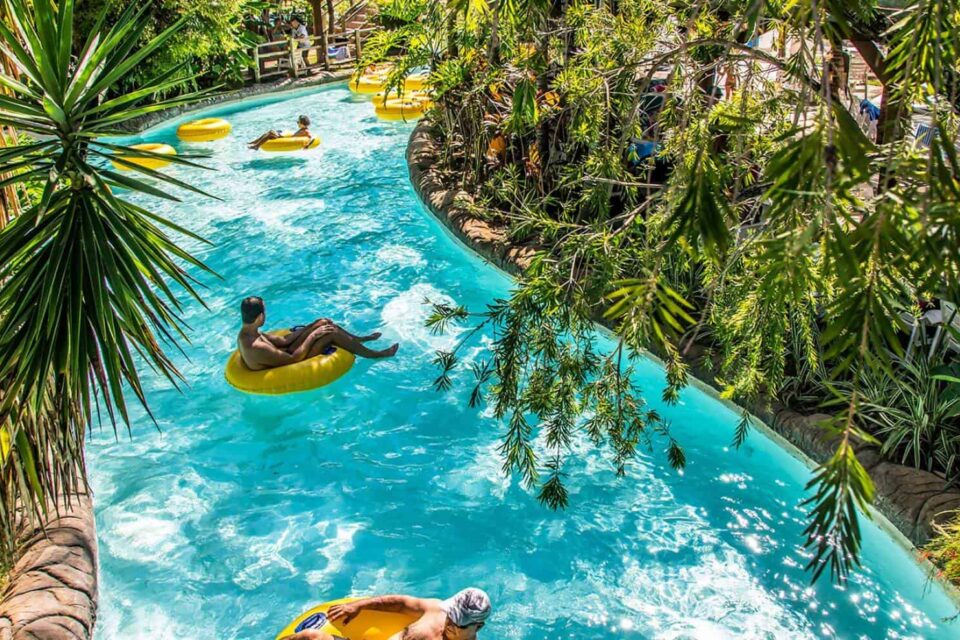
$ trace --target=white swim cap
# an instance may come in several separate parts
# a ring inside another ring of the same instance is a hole
[[[451,622],[457,626],[464,627],[472,624],[484,622],[489,616],[491,612],[491,605],[490,600],[486,593],[480,589],[471,587],[461,591],[441,603],[441,607]]]

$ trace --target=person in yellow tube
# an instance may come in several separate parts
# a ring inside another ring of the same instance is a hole
[[[308,139],[307,144],[303,145],[306,149],[313,137],[309,129],[311,122],[309,117],[305,115],[299,115],[297,123],[299,129],[289,137],[303,137]],[[266,142],[278,138],[285,137],[283,134],[273,130],[270,130],[247,144],[249,149],[258,150]]]
[[[388,358],[396,354],[398,347],[397,343],[386,349],[374,350],[367,348],[363,343],[378,339],[382,334],[376,332],[366,336],[358,336],[348,332],[328,319],[321,318],[306,326],[294,328],[290,333],[282,337],[261,333],[260,328],[264,324],[266,311],[263,299],[252,295],[241,302],[242,325],[237,341],[243,363],[248,369],[256,371],[274,368],[298,362],[325,353],[333,345],[365,358]]]
[[[385,595],[332,606],[326,614],[330,622],[347,624],[364,609],[412,614],[421,616],[403,630],[393,635],[389,640],[475,640],[479,631],[484,625],[491,612],[491,604],[488,596],[483,590],[473,587],[462,590],[447,600],[427,599],[404,595]],[[286,637],[282,640],[341,640],[328,633],[314,629],[307,629]]]

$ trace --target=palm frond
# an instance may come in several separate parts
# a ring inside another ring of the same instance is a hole
[[[0,72],[0,83],[13,96],[0,98],[0,122],[44,136],[41,140],[0,150],[0,171],[7,184],[26,184],[45,178],[40,199],[0,231],[0,427],[3,443],[0,525],[4,553],[12,552],[12,531],[21,506],[37,516],[85,486],[83,438],[86,426],[103,407],[114,427],[130,422],[129,393],[150,413],[139,371],[144,363],[176,385],[183,378],[162,347],[188,338],[181,316],[183,294],[199,302],[195,272],[210,272],[201,262],[176,245],[176,236],[197,237],[155,214],[112,193],[112,185],[152,196],[175,199],[167,187],[203,192],[164,173],[135,166],[139,172],[155,180],[151,183],[107,169],[103,160],[151,155],[95,138],[144,113],[197,99],[200,93],[144,105],[144,101],[169,87],[169,76],[164,74],[136,90],[104,102],[101,95],[118,85],[143,60],[178,32],[180,22],[137,49],[136,43],[147,29],[152,3],[132,3],[109,30],[102,32],[102,16],[73,65],[73,0],[3,0],[9,24],[0,23],[0,48],[10,59],[20,78]],[[176,157],[173,162],[199,167],[188,157]]]

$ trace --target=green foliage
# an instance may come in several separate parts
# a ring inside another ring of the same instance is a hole
[[[960,365],[935,366],[922,354],[899,366],[895,376],[889,376],[874,370],[865,371],[859,390],[860,396],[859,416],[881,443],[881,451],[890,458],[911,466],[944,474],[948,478],[957,479],[960,462],[960,377]],[[848,395],[854,393],[849,382],[841,386]]]
[[[934,525],[934,535],[924,549],[923,556],[928,559],[938,567],[937,576],[951,581],[955,584],[960,584],[960,513],[946,514],[949,518],[945,524]]]
[[[376,18],[379,24],[394,30],[406,25],[414,23],[424,12],[429,4],[428,0],[376,0],[377,9]]]
[[[865,512],[873,497],[873,485],[865,470],[860,463],[848,438],[844,438],[834,455],[819,468],[806,487],[815,492],[804,504],[811,507],[811,520],[804,532],[808,537],[807,546],[814,548],[814,554],[807,567],[812,572],[815,581],[828,566],[835,581],[844,578],[854,566],[859,565],[860,538],[859,513]],[[842,425],[836,431],[845,433],[848,425]]]
[[[954,470],[951,453],[935,454],[931,442],[949,436],[942,398],[908,401],[905,390],[889,407],[913,406],[893,429],[880,424],[868,394],[875,379],[921,384],[902,360],[905,337],[896,319],[923,291],[953,302],[960,299],[960,164],[951,138],[958,129],[957,35],[960,31],[960,1],[917,0],[891,20],[872,3],[592,2],[550,3],[537,0],[511,0],[471,13],[467,2],[436,3],[399,29],[380,36],[403,67],[429,63],[435,104],[429,116],[443,145],[443,167],[476,197],[472,212],[505,226],[510,237],[542,249],[509,298],[472,318],[495,334],[483,396],[506,423],[505,469],[540,487],[540,498],[552,506],[565,504],[562,469],[565,451],[539,445],[587,436],[610,451],[619,470],[647,436],[660,436],[659,420],[640,420],[633,429],[605,417],[605,407],[636,403],[635,415],[643,415],[641,393],[618,378],[627,375],[594,343],[593,322],[604,317],[615,329],[617,359],[629,363],[650,347],[666,358],[666,400],[676,400],[688,377],[684,355],[696,342],[706,349],[725,396],[747,404],[797,398],[818,405],[832,388],[845,390],[834,427],[842,445],[811,481],[809,543],[814,577],[827,569],[839,580],[855,565],[859,544],[858,512],[872,499],[872,484],[852,453],[852,443],[879,434],[889,455],[901,458],[920,429],[923,466]],[[884,59],[890,124],[915,98],[925,100],[940,131],[929,150],[885,134],[879,142],[867,138],[824,76],[825,64],[851,34],[874,34]],[[802,44],[794,54],[767,53],[747,45],[760,32]],[[733,96],[717,97],[718,72],[738,74]],[[454,384],[457,358],[439,358],[444,389]],[[921,429],[905,425],[920,414],[940,416]],[[733,442],[742,445],[750,426],[742,420]],[[368,52],[371,63],[389,54],[383,45]],[[943,380],[910,392],[943,391]],[[668,459],[683,462],[670,440]]]
[[[28,208],[38,203],[44,188],[45,177],[35,176],[21,184],[20,198],[21,200],[21,206]],[[25,146],[34,144],[37,142],[31,135],[21,133],[17,135],[17,144]],[[9,136],[5,136],[5,142],[4,147],[8,147],[13,146],[13,139]],[[30,166],[24,166],[17,172],[25,172],[30,171]]]
[[[258,12],[263,3],[259,0],[157,0],[150,20],[146,24],[136,43],[141,46],[175,24],[179,24],[178,37],[168,41],[123,80],[116,91],[132,91],[161,73],[174,68],[180,69],[178,76],[185,88],[197,88],[198,83],[205,86],[221,83],[238,84],[242,82],[244,71],[253,65],[250,49],[256,42],[256,36],[247,30],[245,20],[247,16]],[[108,26],[120,18],[127,3],[110,0],[78,0],[76,14],[77,51],[82,43],[78,40],[90,32],[99,16],[106,10]]]
[[[0,525],[3,554],[13,552],[14,525],[23,510],[32,517],[66,501],[86,484],[83,439],[87,424],[105,408],[111,424],[128,423],[126,392],[147,406],[137,367],[142,361],[174,382],[180,375],[161,347],[184,337],[177,289],[198,298],[188,268],[203,270],[203,264],[177,246],[173,237],[192,234],[116,194],[120,188],[177,200],[164,190],[167,185],[191,188],[171,177],[129,162],[153,154],[106,142],[122,123],[143,114],[195,101],[196,93],[139,106],[145,99],[168,92],[180,82],[175,69],[165,70],[126,94],[118,89],[153,55],[178,35],[182,20],[138,47],[134,46],[153,25],[150,3],[131,4],[106,27],[104,13],[86,33],[80,54],[74,62],[74,3],[70,0],[4,0],[10,26],[0,25],[0,41],[20,72],[19,79],[0,73],[0,82],[12,95],[0,96],[0,122],[28,134],[19,145],[0,150],[0,174],[9,175],[4,184],[43,184],[37,201],[0,232],[0,464]],[[125,175],[107,167],[110,158],[136,171]],[[192,165],[188,157],[176,156],[170,161]]]

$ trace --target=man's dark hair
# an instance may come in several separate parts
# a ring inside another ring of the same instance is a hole
[[[297,14],[293,14],[290,18],[290,22],[296,21],[300,23],[300,24],[304,24],[302,18]]]
[[[310,118],[306,115],[300,115],[298,118],[298,124],[300,124],[304,126],[310,126],[311,123]]]
[[[260,314],[264,312],[264,306],[262,298],[255,296],[244,298],[241,304],[241,311],[242,319],[244,324],[249,324],[255,321]]]

